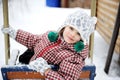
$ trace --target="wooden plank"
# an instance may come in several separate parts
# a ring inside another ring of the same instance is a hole
[[[105,27],[104,23],[102,23],[99,19],[97,25],[98,25],[97,28],[99,25],[99,29],[101,29],[105,36],[110,40],[111,40],[112,36],[112,31],[107,27]],[[118,37],[116,44],[118,47],[120,44],[120,37]],[[102,26],[102,27],[101,28],[101,26]],[[104,26],[104,27],[103,28],[103,26]]]
[[[78,0],[68,0],[69,6],[70,7],[79,7],[83,8],[83,4],[84,5],[82,1],[82,4],[80,0],[78,3]]]
[[[104,4],[109,6],[111,10],[112,9],[118,9],[119,1],[117,0],[98,0],[99,2],[97,3],[101,2],[104,3]]]
[[[99,28],[97,27],[96,29],[100,34],[107,43],[110,43],[110,41]]]
[[[118,40],[117,38],[118,41],[116,42],[120,43],[120,35],[118,35]]]
[[[98,3],[99,7],[101,10],[102,11],[106,12],[110,15],[116,17],[117,13],[116,9],[110,9],[109,7],[105,7],[107,6],[100,3],[99,4]]]
[[[96,27],[96,29],[101,35],[105,40],[106,42],[110,44],[110,43],[112,36],[113,31],[116,19],[117,11],[119,4],[120,0],[98,0],[97,4],[98,2],[97,9],[97,15],[98,21]],[[115,46],[115,51],[118,53],[120,53],[120,36],[119,38],[120,34],[120,30],[119,28],[119,33]]]
[[[117,41],[117,45],[118,43],[120,47],[120,35],[118,35]]]
[[[105,14],[100,11],[99,10],[97,14],[98,18],[100,18],[101,19],[103,23],[105,23],[107,25],[109,25],[109,27],[113,29],[114,27],[114,22],[116,21],[112,21],[112,20],[109,16],[105,16],[108,14]],[[106,23],[109,23],[107,24]],[[104,26],[103,25],[103,27],[104,27]]]
[[[105,21],[103,20],[104,16],[100,17],[102,16],[98,15],[98,21],[99,25],[105,28],[102,30],[105,30],[105,33],[109,33],[106,35],[110,38],[108,39],[111,39],[112,34],[113,30],[112,32],[113,28],[109,28],[109,26],[107,22],[108,22],[110,21]],[[117,45],[119,45],[120,41],[120,37],[118,36],[119,41],[118,39],[117,41]],[[102,25],[100,25],[100,24],[101,24]]]
[[[109,31],[110,29],[111,32],[110,33],[112,34],[112,31],[114,27],[114,25],[111,21],[111,19],[107,19],[110,21],[106,21],[108,20],[104,17],[108,17],[110,16],[105,16],[105,14],[101,14],[103,13],[99,12],[99,9],[97,13],[98,13],[97,16],[98,14],[98,19],[101,19],[103,21],[100,23],[103,23],[102,27],[103,26],[107,25],[106,26],[106,27],[110,27]],[[117,46],[120,42],[120,40],[117,40]],[[98,20],[98,22],[99,22],[99,21]],[[114,22],[115,22],[115,21],[114,20]],[[120,35],[120,34],[119,33],[119,35]],[[111,38],[110,37],[110,39],[111,39]]]
[[[100,34],[107,43],[110,44],[110,39],[106,37],[106,36],[100,28],[101,27],[97,27],[96,29]],[[119,44],[119,45],[116,45],[115,47],[115,51],[116,53],[120,53],[120,48],[120,43],[116,43]]]
[[[120,1],[119,4],[118,11],[115,24],[113,31],[112,38],[110,43],[110,47],[108,53],[107,59],[104,71],[108,74],[110,66],[112,59],[113,54],[115,47],[116,41],[118,36],[120,25]]]
[[[115,48],[115,52],[118,54],[120,54],[120,45],[116,45]]]
[[[68,0],[61,0],[61,7],[66,8],[68,8]]]
[[[106,16],[105,18],[104,14],[102,14],[99,10],[97,16],[98,14],[98,18],[100,18],[103,22],[103,23],[107,25],[107,27],[108,27],[113,30],[114,26],[114,22],[116,22],[111,20],[113,19],[109,19],[109,16]]]
[[[108,37],[110,40],[112,36],[112,31],[107,27],[105,26],[107,25],[101,22],[103,21],[99,20],[97,25],[100,25],[100,27],[105,34],[107,38]]]
[[[85,78],[89,78],[90,76],[90,71],[83,71],[80,75],[80,79]]]
[[[42,76],[39,72],[23,72],[17,71],[19,72],[7,72],[7,75],[8,79],[44,79],[45,77],[46,76]]]
[[[17,71],[19,72],[7,72],[7,75],[8,79],[45,79],[45,76],[43,76],[38,72],[23,72]],[[90,76],[90,71],[83,71],[80,76],[81,80],[83,78],[89,78]]]
[[[104,27],[100,27],[102,26],[98,21],[96,29],[101,35],[108,44],[110,44],[111,38],[113,36],[109,37],[108,38],[109,33]],[[120,39],[118,40],[117,38],[116,46],[115,47],[115,51],[116,53],[120,53],[119,49],[120,51]]]
[[[108,43],[110,43],[110,38],[107,36],[109,33],[106,34],[107,30],[105,33],[105,31],[102,27],[98,26],[101,24],[97,25],[96,30],[100,33],[104,40]]]
[[[112,19],[110,20],[115,21],[115,16],[114,16],[107,12],[103,10],[101,6],[98,6],[97,10],[102,13],[105,17],[109,17],[109,19]],[[98,5],[99,5],[99,4],[98,3]],[[98,12],[97,13],[98,15]]]
[[[120,0],[113,0],[113,1],[118,3],[119,1],[120,3]]]
[[[101,1],[100,0],[99,5],[104,11],[105,11],[111,14],[112,15],[116,15],[117,13],[117,12],[116,8],[114,8],[112,9],[109,4],[105,4]],[[118,5],[117,6],[118,8]]]

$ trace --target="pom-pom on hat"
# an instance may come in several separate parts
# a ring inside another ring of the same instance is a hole
[[[64,27],[66,26],[70,26],[76,29],[77,31],[78,29],[79,34],[80,32],[81,38],[82,38],[84,42],[88,42],[90,34],[93,32],[94,32],[96,21],[97,23],[97,18],[96,17],[92,17],[90,16],[86,13],[82,11],[77,11],[69,15],[63,24],[60,28],[59,31]]]

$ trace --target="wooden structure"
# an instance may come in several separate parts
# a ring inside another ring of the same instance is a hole
[[[3,15],[4,23],[4,27],[8,27],[9,25],[8,12],[8,0],[4,0],[2,1],[3,3]],[[9,36],[10,35],[6,34],[4,35],[5,39],[5,54],[6,64],[8,64],[8,60],[10,57],[10,49]]]
[[[25,67],[23,66],[18,67],[14,66],[12,67],[2,67],[1,69],[2,75],[4,80],[17,79],[45,79],[45,76],[43,76],[39,73],[32,70],[26,68],[26,65]],[[80,76],[80,79],[85,78],[87,78],[91,80],[94,80],[94,78],[96,74],[95,73],[96,69],[95,65],[93,65],[87,66],[86,64],[82,70],[82,72]],[[8,0],[3,0],[3,5],[5,8],[3,8],[3,12],[4,10],[5,9],[7,10],[3,13],[5,17],[3,18],[5,18],[4,22],[8,21],[8,18],[6,18],[8,15]],[[9,59],[8,55],[9,57],[8,49],[10,49],[9,46],[9,42],[8,44],[9,40],[8,39],[10,38],[6,37],[5,38],[5,39],[8,38],[6,42],[4,43],[7,44],[6,47],[7,50],[4,51],[8,51],[6,53],[6,62],[7,60],[6,65],[8,62],[8,57]],[[95,9],[96,4],[97,3],[92,4],[95,6],[93,6]],[[8,26],[8,22],[7,22],[5,26]],[[90,15],[93,16],[96,14],[94,13],[93,14]],[[92,44],[91,44],[92,46],[94,45]],[[94,9],[93,11],[94,12]],[[92,50],[92,47],[91,48]]]
[[[95,0],[61,0],[61,7],[70,8],[71,7],[75,7],[86,8],[90,9],[91,7],[91,16],[96,16],[96,9],[97,3],[96,5],[97,1]],[[93,61],[93,54],[94,40],[94,33],[90,36],[89,45],[89,56],[91,59],[91,64]]]
[[[91,1],[93,0],[63,0],[61,4],[63,4],[60,6],[64,7],[63,6],[65,7],[66,4],[66,7],[71,8],[71,7],[75,7],[88,8],[88,10],[91,6]]]
[[[110,44],[110,41],[112,45],[112,41],[111,41],[115,23],[117,15],[117,12],[120,1],[118,0],[92,0],[92,5],[90,5],[88,0],[88,4],[83,4],[85,3],[83,2],[79,2],[82,1],[87,1],[85,0],[61,0],[62,2],[62,7],[74,7],[89,8],[91,7],[92,11],[91,16],[95,16],[96,15],[98,19],[97,26],[96,24],[96,29],[109,44]],[[46,77],[44,76],[43,76],[39,73],[32,70],[26,70],[26,68],[20,69],[23,67],[21,67],[18,69],[17,67],[11,68],[7,67],[9,68],[4,67],[2,68],[1,69],[4,80],[15,79],[15,78],[18,79],[19,78],[24,79],[31,79],[29,78],[33,79],[34,78],[39,79],[43,79]],[[82,74],[80,75],[80,79],[83,78],[89,78],[90,80],[94,80],[95,72],[95,66],[85,66],[82,71]],[[4,25],[6,28],[9,24],[8,17],[8,9],[7,0],[3,0],[3,13],[4,21]],[[9,53],[9,40],[8,35],[5,35],[5,47],[6,51],[5,49],[6,55],[6,64],[8,63]],[[119,30],[118,37],[116,37],[115,51],[118,53],[120,53],[120,28]],[[105,67],[105,71],[108,73],[108,69],[107,71],[106,69],[109,68],[110,63],[111,59],[110,62],[107,58],[109,64],[105,63],[108,65]],[[93,53],[92,48],[93,50],[93,43],[91,43],[90,42],[91,47],[90,45],[90,52]],[[93,34],[90,39],[91,39],[91,42],[93,42],[93,40],[92,40],[94,36]],[[112,57],[112,53],[114,52],[111,51],[111,56],[109,57]],[[96,5],[97,2],[97,7]],[[113,47],[112,50],[114,49]],[[87,5],[87,7],[85,6]],[[111,50],[111,48],[109,49]]]
[[[101,35],[108,44],[110,44],[110,49],[109,47],[108,55],[106,60],[105,69],[104,69],[107,74],[109,71],[110,66],[112,58],[114,51],[120,55],[120,27],[119,29],[120,25],[120,14],[119,10],[120,0],[98,0],[97,3],[97,11],[96,13],[98,20],[96,27],[96,29]],[[119,60],[120,62],[120,57]]]
[[[40,73],[27,68],[26,66],[13,66],[9,67],[2,67],[1,70],[3,78],[3,80],[19,79],[43,79],[44,80],[45,78],[45,76],[42,76]],[[95,74],[96,76],[95,70],[96,72],[96,67],[93,65],[89,65],[91,66],[85,66],[82,70],[82,72],[80,76],[80,79],[85,79],[94,80]]]
[[[97,3],[97,15],[98,21],[96,26],[96,30],[98,31],[108,44],[110,44],[112,37],[113,32],[115,23],[118,10],[119,2],[119,0],[98,0]],[[119,34],[117,38],[117,40],[115,45],[115,49],[116,53],[120,53],[120,28],[119,30]]]
[[[110,64],[112,59],[113,51],[114,53],[115,44],[117,40],[118,35],[120,27],[120,4],[119,2],[119,6],[118,10],[115,24],[113,32],[111,41],[109,50],[107,59],[105,68],[105,72],[108,73]]]

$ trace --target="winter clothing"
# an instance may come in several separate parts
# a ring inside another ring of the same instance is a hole
[[[88,45],[85,45],[85,47],[80,53],[75,50],[74,45],[75,44],[69,44],[66,42],[58,35],[58,38],[52,41],[50,39],[50,33],[54,34],[55,33],[57,32],[53,32],[49,31],[41,35],[34,35],[30,33],[20,30],[17,31],[16,39],[18,42],[24,45],[30,49],[34,49],[34,53],[35,53],[31,59],[31,61],[32,61],[40,57],[41,57],[47,61],[47,63],[55,65],[59,65],[59,67],[58,71],[55,71],[51,70],[45,75],[47,79],[52,80],[76,80],[78,79],[82,69],[85,64],[84,59],[87,57],[88,53]]]
[[[87,13],[79,11],[77,11],[69,15],[61,27],[58,31],[59,31],[64,27],[68,25],[74,27],[77,31],[78,29],[78,31],[80,34],[82,38],[85,43],[88,43],[89,38],[90,34],[94,31],[95,25],[97,21],[97,18],[95,17],[88,16]]]
[[[50,41],[51,42],[56,42],[58,38],[58,33],[56,32],[49,32],[48,37],[48,38]],[[74,44],[74,47],[75,51],[79,52],[83,50],[81,49],[84,49],[84,45],[83,41],[78,41],[78,42]]]
[[[77,41],[79,42],[75,43],[74,48],[77,52],[79,52],[83,50],[84,49],[84,45],[83,41]]]
[[[30,49],[27,49],[24,53],[19,56],[19,62],[23,64],[29,64],[29,62],[31,58],[34,54],[34,50]]]
[[[37,71],[41,73],[41,75],[44,75],[45,70],[49,69],[50,68],[51,68],[50,64],[49,66],[48,63],[45,61],[46,60],[41,57],[40,57],[35,60],[30,62],[28,66],[29,68]]]
[[[9,28],[3,28],[0,30],[4,33],[5,33],[9,34],[10,37],[14,39],[16,38],[16,34],[17,34],[16,30],[15,30],[11,27],[7,27]]]
[[[57,32],[49,31],[43,34],[39,35],[34,35],[30,33],[21,30],[17,30],[17,33],[14,29],[10,28],[4,28],[2,29],[3,33],[7,33],[14,39],[20,43],[24,45],[29,49],[34,50],[34,54],[30,60],[30,65],[29,67],[33,69],[42,73],[43,74],[46,69],[51,68],[49,65],[50,64],[55,65],[59,65],[59,67],[58,71],[56,71],[50,70],[46,75],[45,73],[46,79],[51,80],[77,80],[79,77],[82,69],[85,64],[85,62],[84,61],[88,54],[88,45],[86,45],[86,41],[87,43],[90,35],[94,30],[95,25],[97,20],[96,17],[91,17],[86,14],[86,13],[79,11],[78,11],[68,16],[68,17],[64,23],[58,31],[59,32],[62,28],[66,26],[70,26],[76,29],[80,33],[81,37],[85,43],[84,45],[84,43],[80,41],[74,44],[71,44],[64,41],[64,40]],[[44,65],[45,67],[45,68],[43,67]],[[45,66],[44,64],[45,62]]]
[[[48,37],[50,41],[50,42],[54,42],[57,41],[58,37],[58,33],[56,32],[50,32],[48,35]]]

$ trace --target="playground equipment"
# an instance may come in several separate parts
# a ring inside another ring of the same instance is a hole
[[[42,76],[40,73],[30,69],[27,68],[29,67],[23,66],[10,66],[12,67],[9,66],[7,67],[2,67],[1,70],[3,78],[3,80],[19,79],[45,79],[45,76]],[[87,65],[89,66],[86,65],[82,70],[82,72],[80,76],[80,79],[85,79],[94,80],[95,74],[96,76],[95,70],[96,72],[96,67],[93,65]]]
[[[1,69],[3,80],[19,79],[45,79],[45,76],[42,76],[40,73],[33,70],[27,68],[27,66],[20,66],[14,65],[16,66],[10,66],[2,67]],[[85,79],[83,78],[87,79],[94,80],[94,78],[96,74],[96,66],[92,64],[93,65],[85,65],[82,70],[82,72],[80,76],[80,79]],[[4,26],[8,26],[9,25],[8,18],[7,14],[8,16],[8,7],[7,3],[8,5],[8,0],[3,0],[3,7],[4,5],[3,10],[4,13],[3,13],[5,17],[4,18]],[[8,60],[9,56],[7,55],[11,54],[9,52],[9,39],[8,34],[6,38],[5,36],[6,43],[5,41],[6,47],[5,46],[6,51],[5,49],[6,53],[6,64],[8,64]],[[90,56],[92,62],[93,50],[93,41],[92,41],[94,36],[93,33],[90,39],[91,43],[90,41]],[[90,12],[92,12],[91,16],[95,15],[95,9],[92,11]],[[96,1],[92,1],[92,5],[95,5],[96,3]],[[94,8],[97,6],[91,6]],[[52,69],[56,69],[55,67]]]

